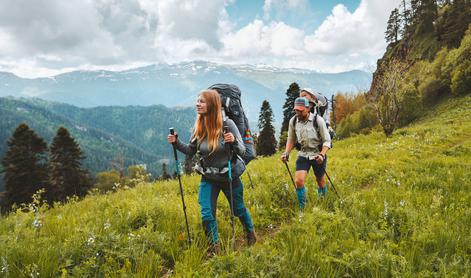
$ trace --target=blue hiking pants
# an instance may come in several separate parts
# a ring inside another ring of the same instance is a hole
[[[206,179],[207,178],[202,177],[199,188],[198,202],[199,202],[202,220],[204,229],[213,244],[218,242],[218,231],[216,219],[216,209],[217,201],[220,191],[222,190],[230,205],[231,200],[229,183],[218,182]],[[251,217],[249,211],[246,209],[243,198],[243,185],[240,178],[234,178],[232,184],[233,188],[232,190],[234,211],[233,213],[241,222],[244,228],[245,232],[252,232],[254,229]]]

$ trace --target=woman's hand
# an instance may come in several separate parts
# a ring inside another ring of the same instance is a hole
[[[170,144],[174,144],[172,143],[176,142],[176,140],[177,136],[176,131],[174,135],[170,134],[168,135],[167,140]]]
[[[230,132],[226,132],[225,134],[224,132],[224,142],[227,143],[232,143],[236,140],[235,139],[234,135]]]

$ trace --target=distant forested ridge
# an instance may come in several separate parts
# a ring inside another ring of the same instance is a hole
[[[85,167],[93,173],[109,169],[111,161],[118,155],[123,155],[125,165],[146,164],[148,171],[155,176],[161,171],[161,164],[171,158],[171,149],[166,142],[166,137],[169,127],[174,127],[185,141],[188,138],[194,121],[195,114],[193,108],[170,108],[160,105],[145,107],[134,106],[120,107],[113,107],[79,108],[74,106],[37,99],[29,99],[23,98],[19,99],[9,98],[0,98],[0,157],[4,156],[7,147],[6,143],[14,130],[20,123],[25,122],[40,136],[50,143],[58,127],[62,125],[67,128],[80,145],[86,156]]]

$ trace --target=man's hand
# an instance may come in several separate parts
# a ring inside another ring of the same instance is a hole
[[[289,154],[285,152],[284,152],[281,157],[281,161],[284,162],[290,161],[289,160]]]
[[[324,161],[325,157],[326,156],[321,153],[319,153],[319,154],[314,157],[314,158],[318,164],[322,164]]]

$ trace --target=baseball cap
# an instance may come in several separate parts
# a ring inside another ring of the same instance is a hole
[[[309,102],[307,98],[303,97],[300,97],[296,98],[294,102],[294,106],[295,108],[298,107],[309,107]]]

